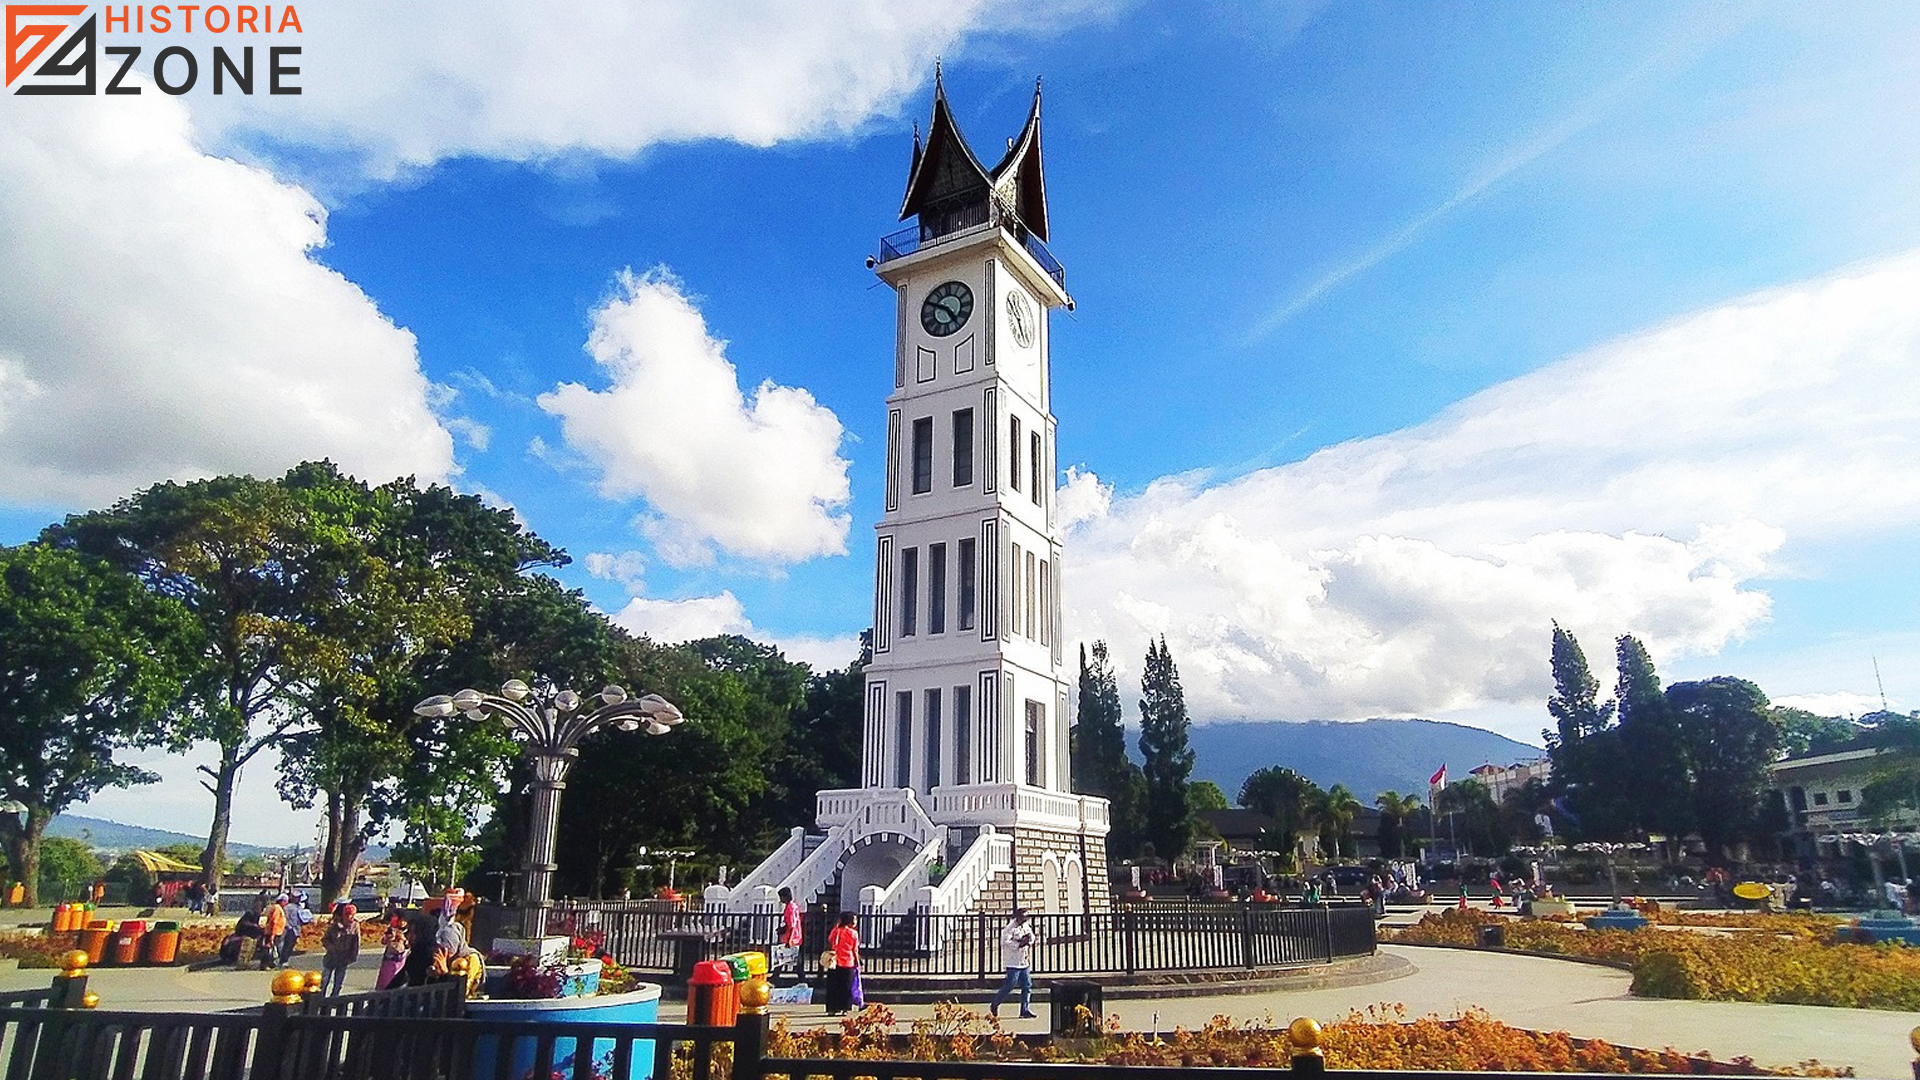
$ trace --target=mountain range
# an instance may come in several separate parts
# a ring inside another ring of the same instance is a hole
[[[1359,721],[1258,721],[1194,724],[1188,737],[1197,759],[1192,779],[1215,781],[1232,802],[1248,775],[1269,764],[1290,768],[1325,788],[1342,783],[1363,803],[1370,805],[1375,795],[1387,789],[1427,798],[1427,781],[1443,763],[1451,780],[1465,779],[1469,770],[1483,764],[1507,765],[1544,756],[1544,750],[1482,729],[1442,721],[1380,718]]]
[[[186,843],[203,846],[205,837],[134,825],[78,815],[58,814],[49,822],[46,835],[80,839],[96,848],[110,851],[151,850],[165,845]],[[237,859],[286,851],[280,848],[229,842],[228,850],[231,857]]]

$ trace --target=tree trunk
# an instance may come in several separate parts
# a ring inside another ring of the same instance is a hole
[[[24,888],[25,907],[32,908],[40,905],[39,876],[40,844],[46,827],[53,815],[42,808],[29,807],[24,827],[16,822],[12,815],[0,814],[0,838],[4,839],[8,859]]]
[[[327,832],[322,862],[322,897],[329,908],[350,893],[354,871],[366,846],[365,838],[361,834],[361,808],[357,800],[350,799],[338,792],[328,792],[327,797]]]
[[[235,753],[223,747],[221,760],[217,769],[209,770],[203,765],[201,769],[213,776],[213,783],[202,782],[214,796],[214,810],[207,841],[200,860],[207,883],[212,888],[219,888],[223,882],[233,798],[240,764]]]

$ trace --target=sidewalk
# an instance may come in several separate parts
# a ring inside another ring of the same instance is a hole
[[[1833,1066],[1852,1066],[1861,1077],[1903,1078],[1912,1075],[1908,1032],[1920,1024],[1920,1013],[1783,1005],[1631,998],[1628,972],[1587,964],[1493,952],[1384,946],[1381,952],[1407,959],[1417,969],[1410,975],[1371,985],[1205,997],[1108,1001],[1107,1010],[1128,1031],[1196,1029],[1217,1014],[1278,1027],[1303,1014],[1327,1022],[1376,1004],[1404,1004],[1410,1017],[1434,1014],[1447,1018],[1476,1007],[1515,1027],[1554,1031],[1641,1048],[1707,1052],[1721,1060],[1746,1055],[1761,1067],[1797,1064],[1812,1058]],[[1035,998],[1036,1021],[1011,1020],[1014,1008],[1003,1009],[1003,1024],[1020,1034],[1046,1030],[1045,997]],[[774,1009],[796,1026],[813,1027],[830,1023],[819,1006]],[[894,1006],[902,1025],[932,1013],[931,1005]],[[684,1006],[672,1002],[662,1009],[662,1020],[683,1018]]]

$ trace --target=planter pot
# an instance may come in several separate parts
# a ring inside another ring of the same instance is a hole
[[[528,1000],[474,1000],[466,1003],[469,1019],[529,1025],[576,1023],[656,1023],[661,989],[657,984],[644,984],[624,994]],[[473,1052],[473,1080],[491,1080],[502,1073],[497,1066],[503,1052],[509,1059],[504,1076],[529,1077],[535,1065],[536,1038],[485,1036],[478,1039]],[[583,1051],[575,1039],[556,1040],[553,1051],[554,1074],[564,1080],[586,1080],[594,1074],[605,1075],[611,1067],[613,1047],[611,1040],[597,1040]],[[654,1052],[652,1040],[635,1041],[629,1074],[611,1080],[650,1080],[653,1074]]]
[[[1546,900],[1536,899],[1531,902],[1531,911],[1536,916],[1549,916],[1553,915],[1570,916],[1574,914],[1575,910],[1574,904],[1570,901],[1562,900]]]

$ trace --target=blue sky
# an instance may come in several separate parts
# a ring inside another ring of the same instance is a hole
[[[304,13],[307,92],[300,98],[6,99],[0,115],[0,358],[0,541],[160,479],[282,467],[324,452],[372,479],[407,471],[487,494],[579,560],[563,576],[627,625],[665,637],[746,629],[814,662],[839,662],[866,621],[893,303],[861,260],[896,222],[912,123],[926,118],[936,55],[964,132],[990,161],[1042,77],[1052,236],[1078,310],[1055,315],[1054,376],[1070,531],[1065,603],[1076,636],[1108,638],[1130,674],[1149,634],[1166,633],[1199,719],[1430,715],[1538,738],[1550,619],[1572,627],[1603,668],[1615,633],[1642,634],[1669,678],[1745,674],[1778,698],[1854,713],[1875,704],[1874,656],[1895,706],[1915,706],[1920,363],[1920,11],[1909,5],[1087,4],[1032,11],[999,3],[600,7],[586,29],[482,2],[456,28],[421,11],[345,3]],[[164,788],[102,797],[95,809],[199,829],[205,802],[175,760]],[[258,766],[254,839],[304,836],[306,818],[275,810]]]

